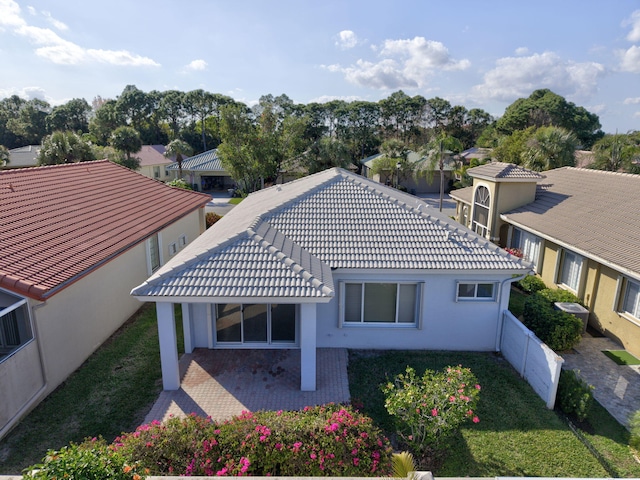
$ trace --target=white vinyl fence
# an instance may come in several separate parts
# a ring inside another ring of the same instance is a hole
[[[532,386],[534,390],[546,403],[547,408],[553,409],[555,401],[560,372],[564,360],[539,339],[528,329],[509,311],[505,310],[503,314],[502,332],[500,345],[502,354],[528,383]]]

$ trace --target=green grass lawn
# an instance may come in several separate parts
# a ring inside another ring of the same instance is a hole
[[[628,447],[628,433],[597,403],[588,417],[592,430],[582,435],[598,453],[594,457],[556,413],[548,410],[533,391],[498,354],[439,352],[373,352],[351,351],[349,366],[349,381],[353,400],[390,435],[394,425],[385,410],[379,385],[411,365],[420,373],[426,368],[436,369],[459,364],[470,367],[483,387],[477,411],[481,422],[463,427],[442,467],[435,473],[440,476],[490,476],[640,477],[640,464],[635,462]],[[155,311],[152,305],[147,305],[94,354],[85,364],[22,421],[0,444],[0,474],[15,474],[40,461],[48,449],[56,449],[87,437],[102,436],[109,442],[123,432],[133,431],[141,423],[162,388]],[[178,344],[182,345],[181,328],[177,328]],[[176,321],[180,323],[180,309],[176,308]]]
[[[145,306],[117,332],[57,389],[40,404],[13,430],[0,443],[0,474],[17,474],[25,467],[38,463],[49,449],[57,449],[72,442],[79,442],[88,437],[101,436],[110,441],[123,432],[133,431],[143,420],[162,388],[158,338],[154,305],[150,304]],[[179,327],[178,334],[183,331]]]
[[[240,197],[234,197],[229,200],[229,204],[233,205],[237,205],[245,198]]]
[[[425,369],[440,370],[448,365],[461,365],[471,368],[482,387],[477,413],[481,423],[465,425],[457,436],[440,469],[433,473],[438,476],[477,477],[512,476],[581,477],[640,477],[640,464],[635,462],[628,447],[628,432],[597,404],[589,418],[594,431],[584,436],[598,452],[598,460],[578,438],[559,415],[545,407],[544,403],[501,356],[489,353],[435,352],[372,352],[350,351],[349,380],[352,399],[391,436],[394,430],[392,419],[384,408],[384,398],[379,386],[387,380],[404,371],[407,365],[413,366],[420,375]]]

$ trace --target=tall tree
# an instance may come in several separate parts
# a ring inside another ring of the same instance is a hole
[[[409,150],[405,144],[397,139],[389,139],[382,143],[380,147],[381,156],[377,157],[373,162],[372,171],[375,174],[386,177],[386,183],[391,184],[397,188],[401,179],[412,175],[414,171],[414,165],[407,161]]]
[[[56,131],[44,138],[37,159],[38,165],[49,165],[81,162],[95,159],[95,154],[92,146],[90,142],[74,132],[70,132]]]
[[[117,107],[117,102],[113,100],[100,101],[100,105],[95,112],[89,123],[89,131],[94,141],[101,146],[105,146],[109,143],[112,133],[120,126],[126,126],[126,119],[123,113]]]
[[[46,119],[46,124],[49,131],[72,131],[84,133],[88,132],[89,115],[91,111],[91,108],[85,99],[78,99],[73,99],[62,105],[53,108],[53,109]]]
[[[442,213],[444,192],[445,188],[444,183],[444,174],[445,156],[453,157],[462,151],[464,147],[459,139],[447,135],[443,132],[433,138],[423,149],[423,153],[426,157],[426,163],[424,163],[423,172],[428,178],[432,178],[437,165],[439,172],[439,209]]]
[[[533,135],[527,140],[525,149],[522,155],[523,162],[523,166],[535,171],[540,171],[558,168],[564,166],[575,166],[575,152],[577,144],[576,136],[572,133],[562,128],[549,126],[538,128]]]
[[[618,134],[613,135],[607,135],[595,143],[592,148],[595,158],[591,168],[616,172],[621,171],[631,173],[635,173],[635,164],[632,162],[640,157],[640,144],[632,135]]]
[[[314,173],[335,167],[346,168],[351,163],[349,151],[347,147],[342,141],[328,137],[323,137],[310,148],[307,154],[308,162],[308,167],[309,173]]]
[[[165,157],[170,158],[175,157],[176,161],[178,164],[179,174],[178,178],[182,179],[183,175],[182,167],[183,156],[188,156],[192,155],[193,151],[190,145],[186,142],[180,139],[173,139],[165,148]]]
[[[3,145],[0,145],[0,167],[8,165],[10,162],[10,154],[9,149]]]
[[[133,170],[139,169],[140,165],[139,160],[131,155],[141,150],[142,145],[142,141],[138,132],[133,127],[125,126],[121,126],[114,131],[111,138],[111,144],[115,149],[125,153],[125,161],[124,166]]]

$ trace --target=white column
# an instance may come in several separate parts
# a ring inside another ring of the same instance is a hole
[[[178,390],[180,387],[180,380],[178,360],[177,339],[175,324],[174,306],[172,303],[158,302],[156,306],[158,326],[163,386],[163,390]]]
[[[184,347],[185,353],[193,353],[193,341],[192,328],[191,311],[190,304],[186,303],[181,303],[182,317],[183,332],[184,342]]]
[[[316,304],[300,304],[300,337],[301,363],[300,367],[301,375],[301,391],[316,391],[316,336],[317,332],[316,323]]]

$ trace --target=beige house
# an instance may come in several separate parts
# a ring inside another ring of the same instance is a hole
[[[525,259],[533,263],[535,270],[548,286],[563,288],[572,292],[580,298],[589,311],[589,325],[619,342],[627,350],[640,358],[640,202],[640,176],[568,167],[537,173],[510,164],[492,163],[468,170],[474,181],[473,186],[452,192],[451,196],[457,203],[457,220],[502,246],[521,249]]]
[[[37,158],[41,148],[41,145],[28,145],[26,146],[20,147],[9,150],[9,162],[5,165],[0,165],[0,170],[5,169],[23,168],[28,167],[33,167],[37,165]]]
[[[174,177],[168,167],[176,162],[173,159],[165,157],[165,146],[161,145],[143,145],[140,151],[139,151],[133,155],[140,159],[140,168],[138,172],[147,177],[164,182],[172,180]]]
[[[116,164],[105,160],[62,165],[0,171],[0,217],[3,227],[0,231],[0,394],[0,437],[4,436],[19,420],[58,386],[100,345],[140,307],[140,303],[129,295],[130,290],[149,276],[205,230],[204,207],[210,197],[198,193],[169,187]]]

